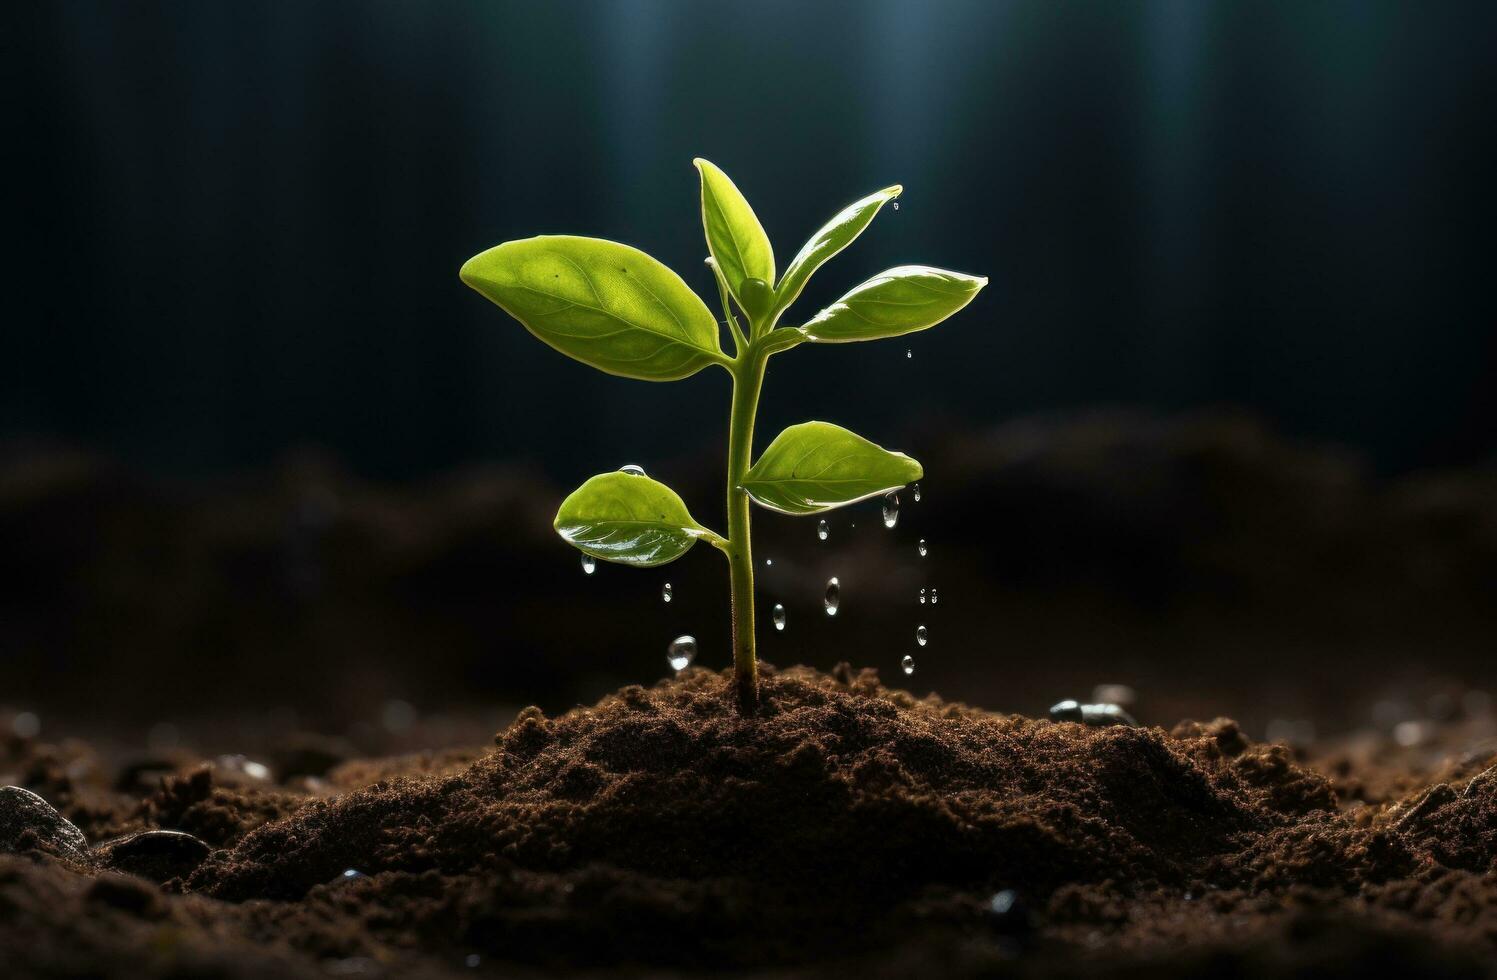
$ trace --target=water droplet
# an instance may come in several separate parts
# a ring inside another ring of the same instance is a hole
[[[346,882],[355,880],[366,877],[364,873],[356,869],[351,868],[343,870],[340,875],[338,880]]]
[[[829,579],[826,588],[824,602],[826,614],[830,617],[836,617],[840,603],[840,582],[836,576]]]
[[[882,513],[884,527],[891,529],[895,527],[898,521],[899,513],[899,500],[897,492],[892,492],[884,496]]]
[[[777,631],[783,631],[786,625],[787,617],[785,607],[781,604],[776,603],[773,608],[772,617],[774,626]]]
[[[919,598],[918,600],[920,604],[925,604],[927,601],[926,589],[922,588],[919,593]]]
[[[930,601],[932,605],[937,604],[938,602],[938,592],[933,586],[930,591]]]
[[[912,359],[913,354],[912,353],[912,349],[907,349],[906,354],[906,359]]]
[[[824,541],[828,539],[829,535],[829,525],[827,521],[823,519],[818,523],[817,533],[818,539]]]
[[[928,554],[928,546],[926,540],[922,538],[918,543],[917,548],[919,556],[924,557]]]
[[[673,596],[673,588],[670,582],[665,582],[662,588],[662,600],[666,603],[671,603]]]
[[[697,641],[691,635],[683,635],[678,637],[669,645],[668,654],[668,662],[672,669],[678,671],[682,670],[692,663],[697,653]]]
[[[899,210],[901,204],[896,200],[892,205],[893,210]]]
[[[773,565],[773,560],[769,558],[765,558],[765,565],[768,567]]]
[[[928,630],[924,624],[917,626],[916,635],[916,639],[919,646],[923,647],[927,645],[928,641]]]
[[[912,486],[912,494],[915,502],[920,502],[922,498],[921,484],[917,483]]]
[[[915,662],[912,656],[906,654],[901,661],[901,665],[903,672],[907,675],[912,675],[915,670]]]
[[[627,464],[619,468],[620,472],[635,476],[647,476],[646,472],[643,467],[636,464]]]
[[[581,567],[584,573],[588,575],[592,575],[596,568],[596,560],[590,555],[584,553],[581,557]]]

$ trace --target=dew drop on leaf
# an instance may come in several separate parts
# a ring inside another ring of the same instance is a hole
[[[669,646],[668,653],[668,662],[672,669],[678,671],[682,670],[692,663],[697,653],[697,642],[693,636],[687,635],[682,635],[673,640]]]
[[[923,647],[927,645],[928,641],[928,630],[924,624],[917,626],[916,635],[916,640],[919,646]]]
[[[665,582],[662,588],[662,600],[666,603],[671,603],[673,596],[673,588],[670,582]]]
[[[898,521],[899,513],[899,500],[897,492],[891,492],[884,497],[882,511],[883,523],[886,528],[891,529],[895,527]]]
[[[819,522],[817,530],[817,535],[818,539],[824,541],[828,539],[829,535],[829,523],[824,519]]]
[[[620,468],[620,472],[636,476],[647,476],[646,471],[640,466],[636,464],[626,464]]]
[[[581,567],[584,573],[588,575],[592,575],[596,568],[596,561],[593,556],[584,553],[581,557]]]
[[[784,605],[776,603],[773,608],[772,617],[774,626],[777,631],[783,631],[786,627],[787,615]]]
[[[926,540],[922,538],[919,541],[917,547],[918,553],[920,557],[925,557],[928,553],[928,546]]]
[[[915,662],[912,656],[906,654],[901,661],[901,665],[903,672],[907,675],[912,675],[915,670]]]
[[[826,614],[830,617],[836,617],[840,603],[840,582],[834,575],[827,583],[824,600]]]

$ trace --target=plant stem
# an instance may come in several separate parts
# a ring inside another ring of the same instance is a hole
[[[733,393],[730,423],[727,474],[727,529],[733,628],[733,647],[738,708],[743,717],[751,716],[757,711],[759,700],[756,653],[753,566],[750,526],[750,498],[741,485],[751,461],[754,425],[768,354],[762,346],[751,342],[742,349],[733,369]]]

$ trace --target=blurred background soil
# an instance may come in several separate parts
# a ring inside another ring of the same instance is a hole
[[[948,438],[935,426],[906,447],[926,464],[920,499],[903,492],[896,528],[884,528],[877,500],[829,515],[829,539],[818,541],[814,521],[756,514],[761,656],[777,664],[872,666],[901,685],[998,710],[1037,714],[1062,697],[1089,699],[1098,684],[1127,684],[1145,724],[1231,715],[1253,735],[1300,741],[1370,727],[1417,741],[1418,724],[1485,712],[1497,683],[1497,471],[1489,467],[1375,479],[1346,451],[1285,441],[1244,415],[1098,412],[1034,417]],[[151,479],[109,459],[60,446],[10,445],[0,459],[0,664],[0,712],[22,727],[169,746],[185,737],[232,752],[294,729],[347,737],[369,751],[399,750],[419,723],[423,749],[487,735],[527,703],[555,712],[667,674],[665,647],[679,633],[698,637],[703,666],[727,663],[726,572],[706,547],[663,569],[642,572],[601,563],[590,577],[549,526],[563,490],[524,466],[478,466],[414,484],[380,484],[352,476],[327,454],[291,453],[276,469],[205,481]],[[668,461],[657,476],[678,487],[701,520],[717,522],[719,460]],[[840,615],[826,617],[821,598],[830,576],[841,581]],[[787,629],[770,628],[772,604],[787,606]],[[912,677],[898,671],[905,654],[916,659]],[[924,624],[931,642],[918,647],[914,629]]]

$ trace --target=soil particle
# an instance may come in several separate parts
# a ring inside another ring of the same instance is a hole
[[[1302,764],[1287,747],[1252,742],[1228,719],[1159,728],[1081,725],[992,713],[883,688],[872,672],[764,669],[762,714],[748,721],[735,714],[730,677],[692,668],[651,688],[632,687],[555,719],[527,708],[485,754],[344,762],[335,795],[217,785],[210,769],[177,774],[117,822],[191,827],[214,851],[163,891],[143,878],[102,871],[95,878],[41,858],[0,857],[0,912],[0,948],[25,975],[85,967],[104,976],[472,975],[467,959],[508,974],[752,970],[778,975],[1192,975],[1280,976],[1335,967],[1340,975],[1389,964],[1437,976],[1484,976],[1497,953],[1497,777],[1428,783],[1385,806],[1344,808],[1331,779]],[[170,953],[146,960],[137,952],[169,933]]]

